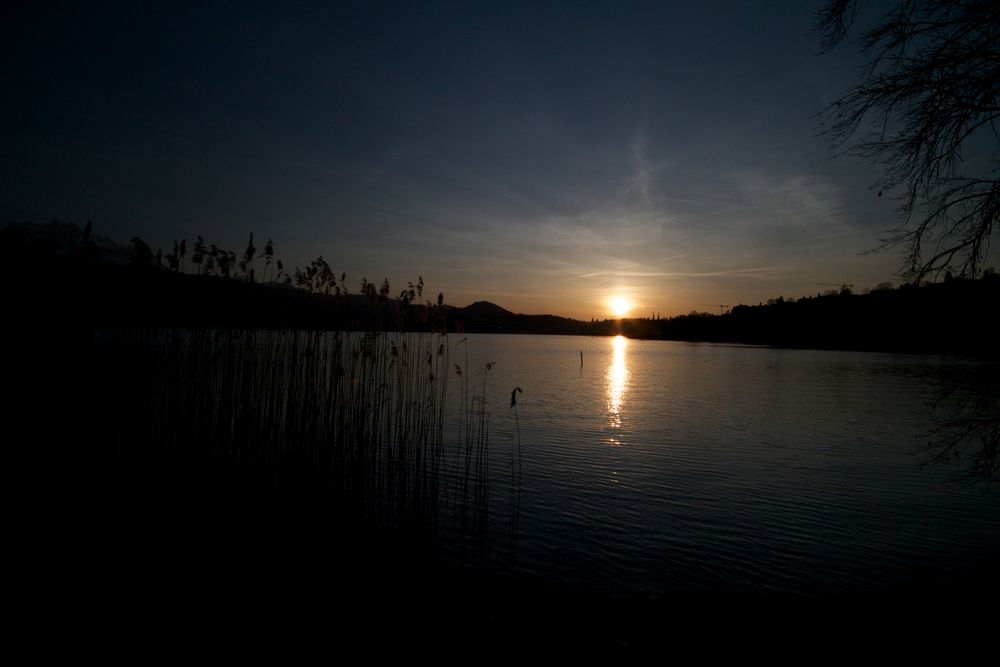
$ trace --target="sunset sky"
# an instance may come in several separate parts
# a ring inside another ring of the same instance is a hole
[[[812,294],[849,282],[859,289],[895,278],[900,253],[863,254],[895,225],[894,201],[871,190],[878,168],[848,157],[835,159],[817,130],[817,114],[856,79],[863,59],[851,44],[821,55],[818,35],[811,33],[818,2],[790,0],[782,2],[558,2],[266,3],[211,3],[211,9],[179,3],[45,4],[2,10],[4,91],[0,223],[93,220],[95,231],[124,243],[137,234],[157,249],[196,235],[241,252],[249,233],[274,239],[276,254],[292,267],[322,254],[354,289],[363,279],[389,278],[395,289],[421,274],[429,290],[457,306],[486,299],[518,313],[552,313],[585,319],[612,316],[612,299],[629,299],[632,315],[679,313]]]

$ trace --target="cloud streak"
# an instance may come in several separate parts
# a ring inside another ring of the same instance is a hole
[[[692,271],[600,271],[577,276],[582,279],[602,277],[647,278],[677,278],[681,279],[700,278],[732,277],[771,278],[782,273],[783,267],[771,266],[773,267],[756,267],[702,272]]]

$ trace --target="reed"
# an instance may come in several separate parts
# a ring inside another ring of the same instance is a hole
[[[314,527],[379,548],[433,556],[452,549],[444,544],[478,545],[470,554],[463,545],[459,552],[462,562],[490,562],[489,416],[485,402],[489,364],[483,372],[482,394],[471,395],[467,382],[460,388],[461,412],[458,424],[445,424],[452,348],[445,333],[137,329],[112,329],[93,332],[85,352],[91,367],[81,381],[73,447],[96,465],[88,474],[99,485],[135,503],[143,499],[184,505],[221,502],[255,508],[279,502],[299,512],[304,506],[323,523]]]
[[[84,509],[78,515],[129,512],[128,522],[143,523],[145,509],[190,516],[218,506],[248,516],[281,508],[312,517],[318,529],[356,537],[357,542],[431,551],[455,542],[462,562],[490,560],[494,494],[491,486],[487,386],[491,363],[481,370],[481,391],[471,388],[467,340],[449,342],[444,298],[424,302],[422,277],[391,298],[389,282],[362,282],[360,294],[349,294],[344,273],[337,275],[323,256],[286,272],[269,237],[261,251],[252,232],[241,255],[196,237],[189,250],[186,238],[173,242],[172,251],[155,251],[139,237],[133,238],[128,268],[99,262],[89,223],[79,238],[93,253],[74,253],[53,276],[79,278],[79,286],[58,317],[48,317],[41,306],[27,313],[39,316],[39,330],[16,330],[7,349],[18,350],[12,383],[23,390],[24,431],[53,436],[45,439],[67,444],[67,452],[53,454],[55,495]],[[283,299],[310,314],[295,326],[344,328],[351,331],[239,329],[243,326],[283,326]],[[208,302],[238,292],[213,289],[225,281],[288,283],[289,288],[241,286],[236,304]],[[120,322],[234,326],[224,329],[99,327]],[[460,386],[448,396],[453,356],[459,346],[466,352]],[[264,304],[263,317],[244,317],[240,304]],[[461,403],[454,423],[446,406],[450,399]],[[170,277],[167,272],[197,274],[197,280]],[[116,290],[113,280],[126,281],[130,289]],[[247,298],[254,289],[268,298]],[[62,289],[55,278],[45,285]]]
[[[486,377],[492,367],[492,363],[485,364],[483,371],[483,393],[475,395],[470,384],[468,338],[464,336],[453,347],[462,347],[464,365],[455,362],[452,367],[459,381],[456,443],[449,480],[454,480],[453,488],[446,495],[446,512],[451,520],[450,533],[461,537],[456,543],[458,547],[457,558],[464,562],[471,557],[481,559],[490,553],[490,491],[488,447],[489,427],[489,415],[486,405]]]

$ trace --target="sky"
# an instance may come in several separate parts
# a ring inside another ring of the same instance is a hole
[[[354,290],[363,280],[389,279],[395,290],[422,275],[428,291],[456,307],[486,299],[518,313],[550,313],[583,319],[611,317],[611,299],[627,298],[634,316],[677,314],[814,294],[848,283],[860,289],[898,278],[900,251],[868,253],[897,223],[893,200],[874,191],[878,167],[848,156],[834,158],[816,115],[858,79],[864,58],[851,43],[822,54],[814,25],[817,2],[466,2],[164,3],[34,3],[2,9],[3,64],[0,223],[93,220],[95,231],[123,243],[135,236],[168,251],[175,239],[196,237],[241,252],[251,231],[259,249],[269,236],[286,266],[301,266],[321,254]]]

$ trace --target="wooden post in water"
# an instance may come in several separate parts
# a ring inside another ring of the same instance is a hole
[[[580,365],[582,368],[583,364],[583,352],[581,349],[580,354]]]

